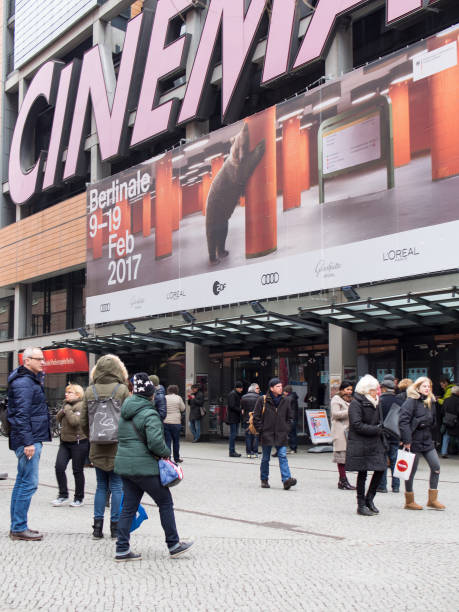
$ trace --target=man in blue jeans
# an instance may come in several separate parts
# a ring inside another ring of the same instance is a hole
[[[38,476],[40,456],[43,442],[51,440],[49,412],[43,388],[43,367],[45,362],[42,350],[36,347],[27,347],[23,354],[23,364],[13,371],[8,378],[8,420],[10,427],[9,448],[14,451],[18,460],[18,465],[16,481],[12,494],[10,510],[11,520],[10,538],[14,540],[37,541],[42,539],[43,535],[36,531],[28,528],[27,517],[32,497],[38,486]]]
[[[269,390],[267,394],[259,398],[256,404],[253,419],[256,430],[259,432],[262,446],[262,459],[260,468],[261,488],[270,488],[269,479],[269,464],[272,447],[275,446],[279,462],[280,471],[284,489],[288,490],[293,486],[297,484],[297,480],[291,476],[287,456],[286,448],[288,441],[288,436],[293,420],[292,406],[289,398],[283,395],[283,388],[280,379],[275,377],[269,381]]]

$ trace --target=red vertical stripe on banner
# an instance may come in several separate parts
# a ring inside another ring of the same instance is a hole
[[[301,159],[300,148],[300,121],[299,117],[293,117],[283,122],[282,157],[282,161],[283,207],[284,211],[301,206],[300,170]]]
[[[276,164],[276,107],[271,107],[265,111],[247,119],[250,141],[250,150],[254,149],[263,138],[265,142],[265,153],[249,181],[246,190],[246,204],[245,208],[246,228],[246,257],[250,258],[265,255],[277,249],[277,187]]]
[[[409,96],[409,88],[408,81],[394,84],[389,86],[389,93],[392,103],[393,125],[394,159],[394,166],[399,167],[408,164],[411,160],[410,127]]]
[[[143,236],[146,237],[151,234],[151,194],[147,193],[143,195],[142,204],[142,228]]]
[[[458,111],[459,89],[459,64],[429,77],[430,85],[431,133],[432,144],[431,148],[432,160],[432,179],[436,180],[445,178],[459,174],[459,115]],[[429,51],[447,44],[457,41],[459,54],[459,38],[456,32],[437,38],[430,39],[428,43]]]
[[[170,201],[172,177],[172,168],[171,155],[169,152],[165,157],[158,161],[156,165],[156,217],[155,222],[156,226],[155,241],[155,255],[156,259],[161,259],[172,255],[172,209]]]

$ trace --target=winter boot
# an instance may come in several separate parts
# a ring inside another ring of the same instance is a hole
[[[421,510],[424,508],[423,507],[417,504],[414,500],[414,492],[405,492],[405,498],[406,502],[404,507],[405,509],[414,510]]]
[[[374,495],[369,492],[366,496],[365,499],[365,503],[367,508],[374,514],[379,514],[379,510],[377,508],[374,504],[373,499],[374,501]]]
[[[339,489],[343,490],[346,489],[346,480],[342,478],[339,478],[338,485],[337,484],[338,488]]]
[[[103,524],[104,520],[102,519],[96,519],[95,517],[93,527],[93,539],[99,539],[103,538]]]
[[[437,510],[445,510],[446,507],[437,500],[438,492],[438,490],[434,490],[430,489],[428,491],[428,498],[427,507]]]
[[[366,506],[365,499],[363,496],[358,496],[357,499],[358,506],[357,509],[357,514],[365,516],[372,516],[375,514]]]
[[[116,539],[117,537],[118,522],[115,522],[111,521],[110,524],[111,539]]]
[[[345,479],[345,489],[350,490],[356,490],[356,487],[352,485],[351,485],[346,476]]]

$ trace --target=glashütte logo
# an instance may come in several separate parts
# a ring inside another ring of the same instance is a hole
[[[220,283],[219,281],[215,281],[213,285],[213,291],[214,295],[218,296],[226,287],[226,283]]]
[[[111,307],[111,304],[109,303],[102,303],[104,304],[100,304],[100,312],[109,312]]]
[[[400,249],[393,249],[383,252],[382,257],[384,262],[395,262],[406,261],[410,257],[419,255],[420,253],[417,247],[405,247]]]
[[[335,271],[341,269],[341,264],[337,262],[326,261],[325,259],[320,259],[317,263],[315,267],[315,273],[316,277],[321,277],[326,278],[335,276]]]
[[[261,275],[261,285],[263,286],[275,284],[279,283],[280,277],[279,273],[277,272],[272,272],[274,273],[269,273]]]

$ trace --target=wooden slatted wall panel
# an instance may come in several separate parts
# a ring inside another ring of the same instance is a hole
[[[84,193],[76,196],[9,226],[0,229],[0,287],[6,286],[32,279],[45,274],[55,273],[86,262],[86,197]]]

